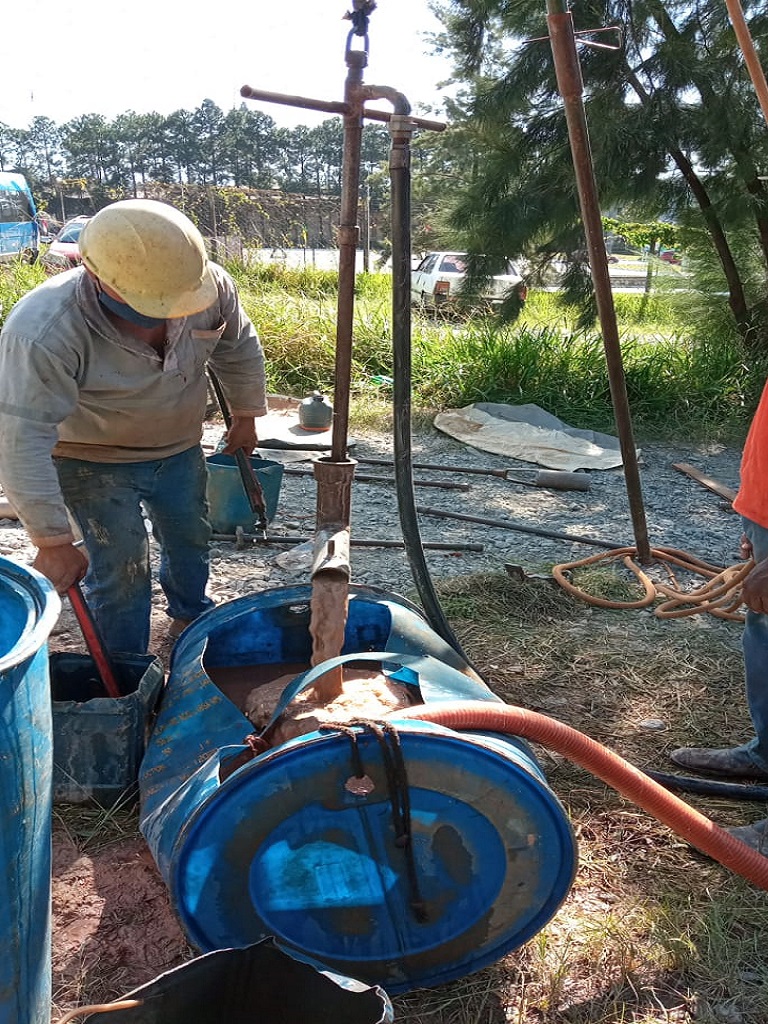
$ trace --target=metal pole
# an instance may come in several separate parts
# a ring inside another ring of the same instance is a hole
[[[768,123],[768,85],[755,48],[754,43],[739,0],[726,0],[726,5],[735,34],[740,47],[765,119]]]
[[[362,112],[364,97],[362,82],[362,72],[367,63],[367,53],[363,50],[347,49],[346,59],[348,72],[345,84],[344,142],[343,147],[342,184],[339,231],[339,269],[335,369],[334,412],[331,454],[331,461],[340,462],[346,460],[349,416],[349,391],[351,375],[351,360],[358,225],[359,187],[363,123]]]
[[[561,0],[547,0],[547,21],[559,92],[563,99],[582,217],[602,332],[613,407],[624,465],[625,479],[638,556],[641,563],[647,564],[652,562],[637,458],[625,381],[618,330],[608,268],[598,196],[582,96],[583,86],[573,27],[572,14],[564,11]]]

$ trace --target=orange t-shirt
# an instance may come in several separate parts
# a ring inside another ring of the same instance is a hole
[[[739,490],[733,504],[734,509],[740,514],[764,528],[768,528],[768,382],[766,382],[757,410],[752,421],[744,447],[741,463]]]

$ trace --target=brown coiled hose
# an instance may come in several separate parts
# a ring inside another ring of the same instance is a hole
[[[654,562],[665,567],[672,581],[672,586],[652,581],[636,560],[637,548],[630,546],[607,551],[576,561],[556,565],[551,572],[560,586],[574,596],[592,605],[612,609],[638,609],[648,607],[661,595],[667,599],[653,611],[657,618],[675,618],[705,612],[717,617],[734,621],[743,621],[744,617],[739,611],[741,604],[741,583],[755,565],[753,559],[735,566],[720,568],[678,549],[667,547],[650,548],[650,552]],[[573,570],[620,557],[626,568],[636,576],[644,590],[643,596],[633,601],[616,601],[589,594],[570,581],[567,574]],[[703,577],[707,580],[703,585],[689,592],[683,591],[675,578],[673,566]]]
[[[626,760],[581,732],[552,718],[517,706],[478,701],[453,701],[419,705],[394,712],[392,717],[424,720],[455,730],[477,730],[504,733],[534,741],[561,754],[587,770],[677,833],[687,842],[762,889],[768,890],[768,858],[757,852],[655,782]]]

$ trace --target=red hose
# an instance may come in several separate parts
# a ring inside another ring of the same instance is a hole
[[[520,707],[481,701],[457,701],[416,706],[394,712],[392,717],[424,720],[455,730],[481,730],[520,736],[552,749],[584,768],[672,829],[690,844],[762,889],[768,890],[768,858],[757,852],[651,779],[623,758],[584,734],[552,718]]]

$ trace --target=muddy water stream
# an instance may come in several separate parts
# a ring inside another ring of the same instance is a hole
[[[378,667],[366,662],[349,662],[328,671],[303,693],[297,695],[268,734],[273,746],[316,730],[322,724],[342,724],[355,719],[377,719],[392,711],[412,704],[411,694],[404,686],[390,681]],[[303,663],[273,664],[207,668],[210,678],[253,724],[257,731],[264,730],[270,722],[286,686],[311,666]],[[340,574],[320,573],[313,579],[309,630],[312,642],[310,663],[313,667],[340,655],[344,645],[349,596],[347,579]]]

